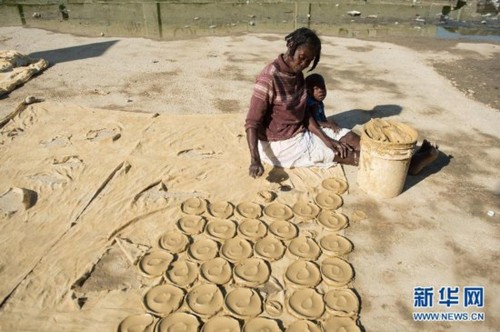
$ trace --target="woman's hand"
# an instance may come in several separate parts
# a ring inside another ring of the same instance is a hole
[[[341,160],[347,157],[347,151],[353,151],[352,147],[344,143],[330,139],[329,138],[327,146],[329,147],[340,156]]]
[[[249,175],[253,177],[254,178],[262,176],[264,172],[264,168],[261,162],[259,161],[252,161],[249,168]]]

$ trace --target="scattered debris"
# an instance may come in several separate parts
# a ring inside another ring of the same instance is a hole
[[[361,12],[354,10],[350,10],[352,11],[347,12],[347,14],[353,17],[357,16],[361,16]]]

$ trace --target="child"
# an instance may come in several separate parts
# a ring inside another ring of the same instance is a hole
[[[338,134],[342,131],[343,137],[339,140],[345,143],[352,147],[356,151],[360,151],[360,138],[358,135],[347,129],[341,128],[334,120],[327,120],[324,109],[324,105],[323,101],[327,94],[324,78],[319,74],[314,73],[307,76],[305,80],[308,97],[307,98],[307,108],[321,128],[330,128],[334,133]]]

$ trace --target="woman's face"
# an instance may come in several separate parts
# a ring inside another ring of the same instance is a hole
[[[315,50],[311,46],[307,45],[302,45],[296,48],[295,54],[291,57],[287,52],[288,58],[287,63],[292,70],[296,73],[302,72],[304,70],[309,67],[309,66],[314,59],[316,54]]]

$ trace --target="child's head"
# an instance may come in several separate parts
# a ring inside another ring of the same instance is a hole
[[[305,80],[307,90],[308,94],[318,101],[323,101],[325,98],[327,93],[324,78],[319,74],[314,73],[307,76]]]

